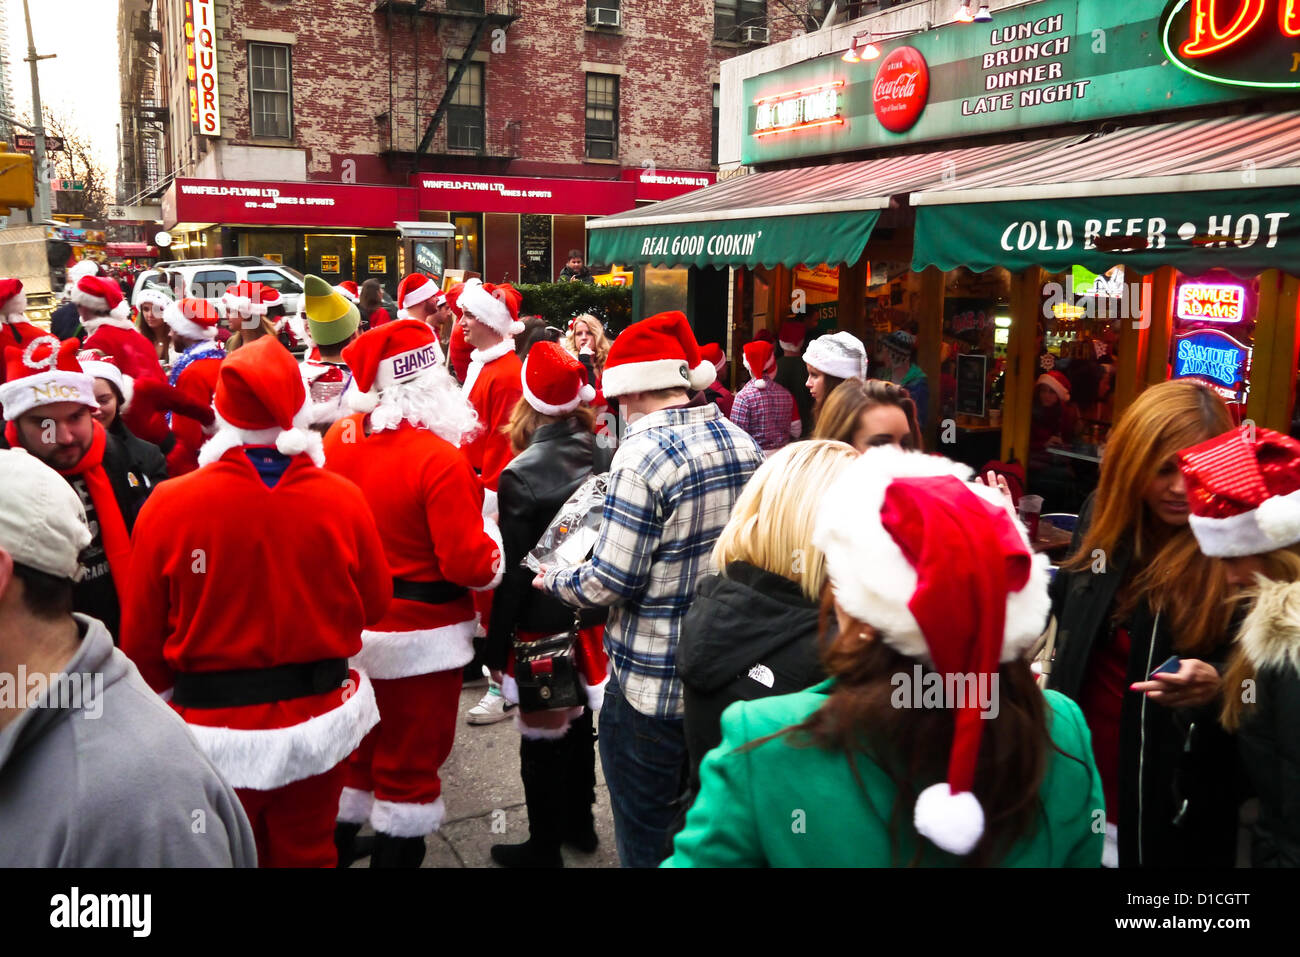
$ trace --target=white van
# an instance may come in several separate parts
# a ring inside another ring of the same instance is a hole
[[[286,314],[295,314],[303,288],[303,276],[295,270],[261,257],[229,257],[159,262],[152,270],[141,273],[137,278],[133,295],[148,286],[166,286],[178,298],[204,298],[217,304],[228,289],[242,281],[257,282],[278,290],[284,300]]]

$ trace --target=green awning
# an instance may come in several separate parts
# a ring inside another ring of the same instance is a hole
[[[981,272],[1000,265],[1014,272],[1039,265],[1051,272],[1064,272],[1077,264],[1099,274],[1120,263],[1143,275],[1165,265],[1193,274],[1216,267],[1248,275],[1272,268],[1295,270],[1300,260],[1300,187],[1283,186],[1190,192],[1114,195],[917,206],[913,266],[916,272],[933,265],[947,271],[962,266]]]
[[[881,212],[877,209],[861,209],[845,212],[837,212],[640,224],[629,215],[626,224],[613,225],[611,216],[600,229],[590,223],[589,259],[594,262],[623,265],[745,267],[782,265],[791,268],[803,264],[855,263],[861,256]]]

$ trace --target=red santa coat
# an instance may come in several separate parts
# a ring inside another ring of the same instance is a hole
[[[503,431],[522,396],[521,376],[522,364],[513,349],[513,340],[506,339],[499,346],[486,351],[486,363],[474,362],[470,367],[465,385],[469,400],[477,412],[481,429],[462,449],[471,466],[479,471],[484,488],[493,493],[489,498],[494,501],[500,473],[514,456],[509,434]]]
[[[122,647],[151,687],[163,694],[172,687],[175,674],[250,669],[355,656],[361,649],[361,629],[381,620],[391,599],[392,582],[373,517],[358,488],[338,476],[316,467],[305,454],[296,456],[273,488],[263,482],[242,448],[234,448],[213,464],[157,486],[136,520],[129,587],[123,602]],[[345,760],[379,719],[372,687],[365,675],[353,670],[344,689],[271,703],[221,708],[176,708],[222,775],[235,788],[271,790],[327,771]],[[237,522],[222,502],[239,510]]]
[[[502,543],[495,523],[482,517],[483,490],[458,449],[432,432],[404,422],[396,429],[365,434],[364,415],[352,415],[333,424],[324,440],[327,468],[354,482],[371,505],[393,577],[415,582],[448,582],[476,591],[495,588],[502,576]],[[460,668],[472,660],[475,611],[472,596],[468,594],[439,605],[394,598],[384,618],[363,633],[364,650],[353,662],[376,679],[393,679]]]

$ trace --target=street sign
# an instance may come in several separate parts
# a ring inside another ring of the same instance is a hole
[[[35,135],[23,134],[15,134],[14,138],[16,150],[23,152],[35,152]],[[62,152],[66,149],[63,139],[59,137],[46,136],[45,141],[46,152]]]
[[[57,179],[52,181],[51,188],[56,191],[80,191],[84,190],[84,182],[71,179]]]

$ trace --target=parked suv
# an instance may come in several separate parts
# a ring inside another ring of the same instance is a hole
[[[287,314],[295,313],[302,293],[302,275],[295,270],[261,257],[228,257],[220,258],[158,262],[153,270],[142,273],[137,278],[134,293],[150,286],[167,286],[177,297],[203,298],[216,303],[229,288],[242,281],[258,282],[278,290],[284,299]]]

